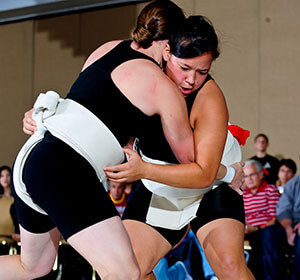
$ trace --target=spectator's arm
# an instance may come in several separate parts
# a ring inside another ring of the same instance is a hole
[[[293,228],[292,225],[292,220],[290,219],[283,219],[279,221],[282,226],[283,226],[285,230],[287,235],[287,239],[288,243],[292,246],[294,246],[294,240],[296,233],[295,233]]]

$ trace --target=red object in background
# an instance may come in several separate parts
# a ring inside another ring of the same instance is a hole
[[[263,172],[266,176],[269,175],[269,171],[265,168],[263,168]]]
[[[250,131],[244,129],[238,126],[234,125],[229,125],[228,128],[232,135],[236,138],[240,145],[245,145],[246,143],[247,138],[250,136]]]

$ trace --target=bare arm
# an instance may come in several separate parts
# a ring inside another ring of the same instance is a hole
[[[228,120],[227,109],[223,95],[221,91],[212,80],[201,91],[195,101],[190,118],[191,125],[194,129],[195,155],[195,163],[176,165],[156,165],[143,162],[142,167],[137,171],[138,175],[144,178],[164,183],[172,186],[186,188],[203,188],[209,186],[215,178],[219,169],[221,159],[226,139],[227,131],[227,122]],[[110,178],[117,179],[124,175],[126,165],[124,165],[125,169],[121,170],[114,167],[106,168],[107,174]],[[225,166],[218,176],[225,175]],[[122,171],[120,174],[112,172],[114,171]]]
[[[188,115],[185,101],[179,90],[175,85],[162,71],[158,66],[149,61],[144,59],[129,61],[116,68],[112,73],[112,79],[121,92],[127,97],[129,101],[147,115],[151,116],[157,114],[160,116],[162,127],[166,138],[174,154],[180,163],[186,163],[194,161],[193,136],[192,131],[188,119]],[[143,69],[143,75],[141,75],[141,69]]]

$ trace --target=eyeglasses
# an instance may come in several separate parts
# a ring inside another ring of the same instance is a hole
[[[248,175],[244,175],[244,178],[249,178],[247,177],[252,178],[258,174],[258,172],[254,172],[256,173],[251,173]]]

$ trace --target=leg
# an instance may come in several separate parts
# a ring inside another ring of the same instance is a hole
[[[13,280],[17,279],[22,280],[28,280],[37,278],[45,275],[49,273],[53,266],[56,256],[60,235],[59,231],[55,228],[48,232],[39,234],[35,234],[27,231],[20,226],[21,240],[22,240],[21,249],[21,255],[17,255],[3,256],[0,257],[0,279]]]
[[[141,271],[141,279],[156,279],[152,271],[155,266],[159,260],[165,256],[167,252],[171,249],[171,244],[159,233],[155,229],[144,223],[138,221],[130,220],[124,220],[123,222],[132,242],[133,249],[138,261]]]
[[[246,266],[243,247],[244,241],[244,225],[237,220],[226,218],[215,220],[205,225],[198,230],[197,237],[212,268],[219,279],[228,279],[232,280],[235,279],[239,280],[244,279],[254,279],[254,277]]]
[[[286,273],[287,269],[284,265],[285,261],[284,260],[284,250],[288,245],[286,241],[287,239],[286,234],[284,229],[281,225],[277,224],[275,225],[269,226],[260,231],[260,245],[262,250],[262,254],[265,274],[265,279],[267,280],[286,279]]]
[[[133,279],[139,279],[139,270],[137,262],[132,249],[128,235],[119,217],[115,216],[84,229],[69,237],[67,241],[92,265],[103,280],[114,279],[112,280]]]
[[[297,234],[296,233],[295,240],[295,254],[293,268],[293,280],[295,280],[300,279],[300,265],[299,267],[300,261],[300,236]]]

